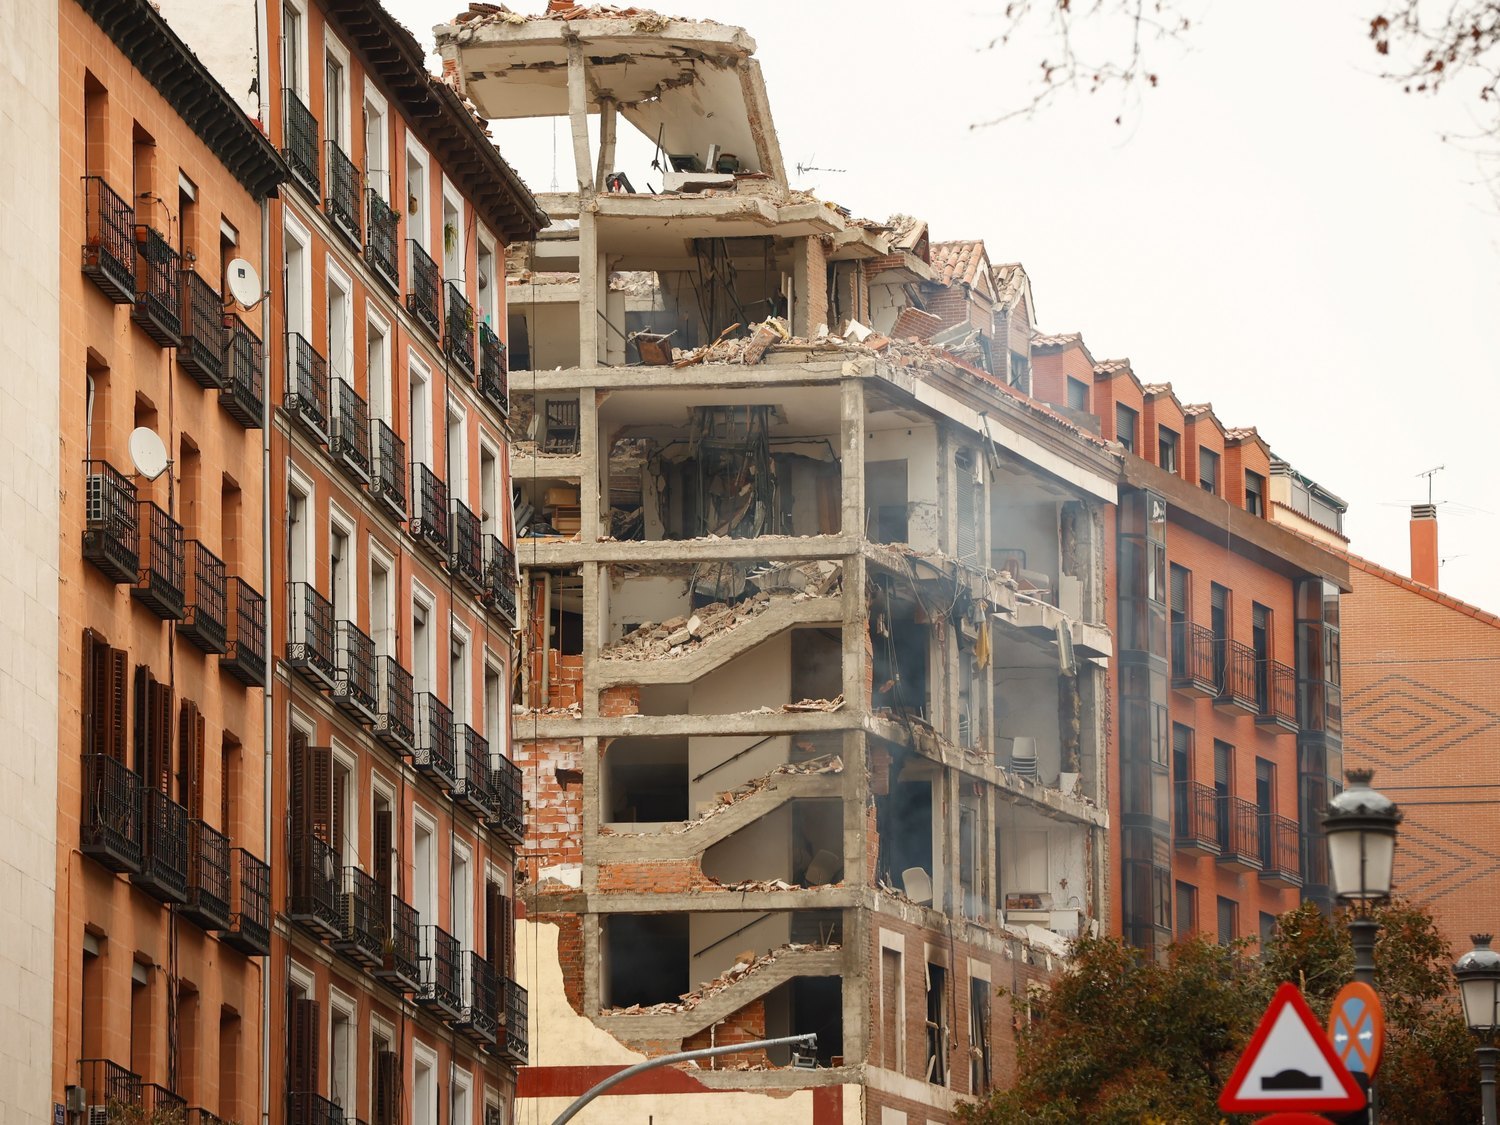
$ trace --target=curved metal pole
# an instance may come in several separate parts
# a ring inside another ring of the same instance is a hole
[[[606,1078],[592,1087],[565,1108],[552,1125],[565,1125],[590,1102],[614,1086],[641,1072],[678,1062],[783,1045],[797,1044],[816,1045],[816,1032],[798,1035],[725,1045],[670,1054],[632,1065]]]

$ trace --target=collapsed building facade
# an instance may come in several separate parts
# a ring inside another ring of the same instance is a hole
[[[691,1070],[661,1070],[601,1100],[601,1116],[658,1108],[684,1121],[749,1111],[775,1121],[946,1120],[957,1101],[999,1082],[1013,1019],[997,988],[1024,996],[1077,934],[1099,924],[1106,900],[1107,572],[1120,457],[1101,439],[1025,395],[1032,298],[1020,267],[991,267],[979,243],[931,244],[921,223],[870,224],[788,186],[752,41],[741,29],[638,13],[569,10],[531,18],[481,4],[436,31],[449,79],[489,118],[567,116],[578,190],[539,197],[553,224],[506,259],[514,445],[523,673],[513,730],[529,801],[518,959],[530,975],[533,1056],[517,1092],[550,1117],[612,1065],[677,1050],[816,1031],[816,1051],[750,1051]],[[614,166],[620,118],[657,140],[659,183],[637,189]]]

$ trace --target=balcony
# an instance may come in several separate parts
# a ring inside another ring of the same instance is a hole
[[[289,630],[286,659],[290,666],[299,670],[315,686],[330,690],[334,688],[338,671],[334,612],[332,604],[308,582],[288,583]]]
[[[444,350],[454,365],[472,381],[475,374],[475,320],[473,308],[464,295],[458,283],[451,281],[446,285],[446,315],[444,341]]]
[[[418,992],[422,983],[420,944],[420,918],[416,910],[395,896],[389,898],[390,908],[390,940],[385,944],[381,962],[373,974],[398,992]]]
[[[188,1107],[182,1119],[182,1125],[233,1125],[208,1109],[201,1107]]]
[[[179,273],[180,258],[165,236],[149,226],[138,223],[135,229],[136,248],[136,274],[135,299],[132,318],[156,343],[165,348],[175,348],[181,344],[182,323]]]
[[[325,142],[326,154],[327,194],[324,201],[325,211],[335,227],[348,237],[357,249],[362,241],[359,175],[353,162],[334,139]]]
[[[262,426],[264,362],[261,340],[236,316],[226,315],[223,320],[227,336],[225,380],[219,395],[219,405],[244,427],[254,429]]]
[[[294,1091],[288,1093],[287,1125],[348,1125],[342,1107],[330,1100],[314,1092]]]
[[[270,869],[268,865],[242,848],[233,848],[231,852],[231,907],[229,925],[221,934],[221,940],[249,956],[266,956],[270,950]]]
[[[528,1021],[528,995],[526,989],[513,980],[505,980],[503,984],[504,992],[504,1022],[503,1035],[498,1046],[499,1055],[518,1068],[529,1064]]]
[[[431,692],[416,695],[416,726],[413,758],[416,769],[430,778],[442,788],[451,790],[456,784],[454,735],[451,710]]]
[[[226,585],[226,613],[227,631],[225,651],[219,662],[221,670],[228,672],[247,687],[265,687],[266,665],[266,618],[265,599],[240,577],[232,575]]]
[[[473,593],[481,594],[484,586],[483,546],[480,519],[462,501],[454,499],[451,505],[448,564],[455,577]]]
[[[1270,660],[1258,660],[1256,666],[1256,682],[1259,711],[1256,717],[1257,724],[1278,727],[1294,734],[1298,729],[1296,698],[1296,671],[1290,666]]]
[[[421,462],[413,462],[412,467],[412,507],[408,527],[409,534],[444,563],[449,562],[448,549],[448,529],[449,507],[447,486],[430,468]]]
[[[524,805],[521,770],[515,763],[503,757],[496,757],[492,772],[491,788],[498,807],[498,815],[491,825],[506,842],[517,847],[524,842]]]
[[[224,563],[196,539],[185,543],[185,609],[183,619],[176,624],[177,632],[207,654],[224,654],[227,645],[226,576]]]
[[[133,883],[164,903],[183,903],[187,900],[189,869],[187,811],[160,789],[143,783],[140,792],[142,835],[142,861],[140,871],[131,875]]]
[[[499,1024],[498,983],[496,975],[489,963],[473,950],[463,952],[462,958],[464,1006],[455,1028],[478,1044],[495,1045]]]
[[[372,640],[351,621],[339,620],[336,624],[336,673],[332,696],[334,703],[358,721],[372,723],[376,720],[378,700],[374,645]]]
[[[405,453],[404,441],[381,419],[372,419],[370,423],[370,441],[372,456],[370,471],[369,488],[373,497],[383,505],[387,513],[399,524],[406,520]]]
[[[504,621],[508,627],[514,627],[517,620],[517,591],[516,562],[514,554],[497,536],[490,535],[484,538],[484,580],[481,596],[484,606]]]
[[[1219,852],[1217,821],[1217,797],[1212,787],[1191,781],[1176,781],[1174,785],[1174,844],[1179,850],[1215,855]]]
[[[141,1095],[140,1105],[142,1113],[141,1120],[152,1125],[161,1122],[177,1123],[183,1121],[187,1108],[186,1099],[167,1088],[155,1083],[142,1083],[140,1087]]]
[[[333,947],[363,966],[373,969],[382,965],[388,927],[386,897],[373,877],[356,867],[345,867],[340,916],[341,932],[332,943]]]
[[[1172,624],[1171,684],[1174,689],[1188,696],[1202,698],[1216,698],[1219,694],[1215,639],[1209,628],[1187,621],[1177,621]]]
[[[318,153],[318,124],[312,113],[293,89],[283,89],[283,141],[282,154],[293,174],[293,178],[308,192],[315,202],[321,198]]]
[[[502,416],[508,416],[509,410],[508,377],[508,358],[506,345],[489,325],[482,323],[479,327],[480,359],[479,393],[496,408]]]
[[[460,950],[458,940],[434,924],[421,926],[421,986],[416,995],[417,1002],[435,1012],[450,1023],[459,1020],[462,1013],[462,1002],[460,972]]]
[[[139,567],[138,503],[134,483],[104,460],[85,461],[85,529],[83,539],[83,556],[116,584],[137,582]]]
[[[184,544],[182,527],[154,502],[141,500],[137,506],[138,542],[138,566],[137,581],[131,590],[132,596],[165,620],[181,620],[186,610]]]
[[[1285,888],[1300,888],[1303,883],[1301,871],[1299,834],[1296,822],[1289,818],[1262,811],[1258,819],[1259,841],[1259,853],[1261,861],[1260,877],[1263,882]]]
[[[84,177],[86,212],[86,241],[82,249],[82,270],[114,304],[134,304],[136,290],[136,245],[134,237],[135,220],[133,208],[110,188],[101,177]]]
[[[440,338],[442,327],[442,304],[441,281],[438,266],[415,240],[408,239],[408,279],[406,302],[408,310],[428,331],[434,339]]]
[[[375,738],[399,757],[412,755],[415,747],[415,706],[412,677],[393,656],[379,656],[376,662],[378,700],[374,726]]]
[[[481,818],[493,817],[497,812],[497,804],[491,786],[489,742],[465,723],[456,726],[456,759],[463,763],[463,773],[453,787],[452,798]]]
[[[1219,638],[1216,642],[1219,665],[1222,670],[1219,693],[1214,702],[1214,707],[1227,711],[1242,711],[1257,716],[1261,710],[1257,691],[1256,656],[1254,650],[1242,643],[1226,638]]]
[[[188,895],[181,913],[206,930],[222,930],[230,925],[232,900],[230,850],[228,837],[214,829],[201,819],[191,819],[188,824]]]
[[[80,829],[80,851],[111,871],[133,873],[140,871],[142,859],[142,835],[140,785],[139,777],[123,763],[101,754],[91,754],[83,758],[83,802]]]
[[[329,427],[329,389],[327,361],[298,333],[288,333],[287,341],[286,387],[282,405],[310,437],[320,444],[327,444]]]
[[[95,1120],[103,1120],[106,1124],[117,1119],[127,1121],[144,1116],[140,1112],[142,1105],[141,1078],[122,1065],[106,1059],[79,1059],[79,1084],[84,1093],[87,1125],[94,1125]]]
[[[180,274],[181,312],[181,343],[178,349],[177,361],[179,366],[202,387],[213,390],[222,389],[226,368],[226,338],[222,297],[195,270],[183,269]]]
[[[366,258],[381,278],[387,282],[392,292],[399,292],[399,269],[397,256],[399,240],[399,214],[387,204],[375,190],[369,188],[366,193],[367,201],[367,226],[365,252]]]
[[[289,917],[319,935],[329,939],[339,939],[343,931],[340,895],[341,869],[333,849],[324,841],[310,834],[293,838],[291,846],[291,865],[288,910]]]
[[[332,400],[333,416],[329,451],[342,471],[358,484],[367,485],[370,479],[371,460],[370,427],[366,403],[357,393],[353,385],[342,379],[334,379]]]
[[[1259,812],[1255,805],[1246,799],[1225,795],[1216,795],[1216,840],[1219,849],[1218,864],[1235,871],[1258,871],[1261,867],[1259,832]]]

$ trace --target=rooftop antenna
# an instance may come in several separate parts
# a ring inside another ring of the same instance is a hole
[[[1440,465],[1431,469],[1415,474],[1419,477],[1425,477],[1427,481],[1428,493],[1428,505],[1433,506],[1433,479],[1436,473],[1445,469],[1445,465]]]
[[[812,172],[845,173],[846,169],[822,167],[816,165],[810,162],[806,164],[800,162],[795,166],[798,177],[804,176]],[[816,161],[816,155],[809,157],[809,161]]]

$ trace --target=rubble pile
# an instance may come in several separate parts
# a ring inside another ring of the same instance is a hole
[[[636,1004],[628,1007],[604,1009],[604,1015],[637,1015],[672,1014],[690,1011],[705,1001],[790,953],[805,951],[835,951],[841,948],[838,943],[822,944],[810,944],[793,942],[761,955],[748,951],[739,954],[735,964],[712,980],[701,984],[697,989],[681,995],[679,1003],[665,1002],[647,1006]]]
[[[778,776],[799,776],[842,773],[843,761],[839,755],[830,753],[801,762],[783,763],[767,774],[750,780],[731,790],[722,791],[716,794],[717,802],[694,819],[673,830],[675,832],[685,832],[711,819],[740,801],[759,792],[774,788],[773,779]]]

